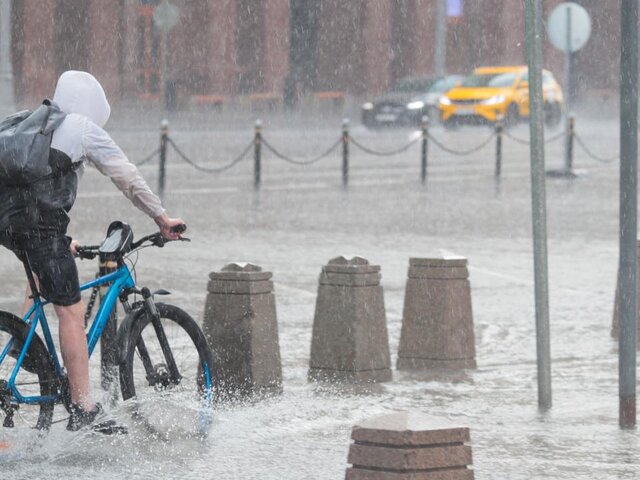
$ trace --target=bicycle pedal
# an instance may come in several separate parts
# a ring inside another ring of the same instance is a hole
[[[11,411],[7,412],[3,422],[3,427],[6,428],[14,428],[15,425],[13,420],[14,412],[15,411]]]

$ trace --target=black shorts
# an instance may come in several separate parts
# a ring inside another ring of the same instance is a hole
[[[10,249],[23,263],[26,255],[29,260],[32,270],[38,278],[40,293],[43,297],[54,305],[69,306],[78,303],[81,299],[77,267],[74,259],[69,249],[71,238],[64,235],[56,235],[58,236],[32,237],[27,240],[10,237],[0,236],[0,244]]]

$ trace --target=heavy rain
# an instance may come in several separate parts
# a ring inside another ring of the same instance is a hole
[[[112,272],[130,271],[136,288],[124,285],[113,315],[98,308],[109,301],[107,286],[83,289],[81,307],[92,354],[89,363],[91,401],[102,404],[101,417],[120,427],[106,435],[93,425],[68,431],[77,395],[71,357],[60,350],[57,294],[40,278],[44,307],[53,345],[40,325],[16,372],[28,324],[0,313],[0,468],[6,478],[427,479],[640,479],[640,438],[635,427],[637,199],[637,1],[387,0],[0,0],[0,115],[36,110],[44,99],[57,99],[60,75],[70,70],[91,73],[111,106],[104,129],[119,149],[111,146],[83,100],[55,127],[46,148],[83,165],[63,174],[78,180],[77,197],[54,210],[41,207],[66,187],[54,182],[32,194],[34,183],[6,181],[13,130],[0,123],[0,310],[23,317],[27,276],[8,239],[35,209],[39,236],[67,235],[89,249],[76,262],[80,285]],[[193,318],[206,337],[207,357],[170,317],[162,303],[177,306]],[[160,214],[185,222],[187,242],[163,241],[160,235],[135,248],[142,236],[169,231]],[[15,394],[37,397],[47,390],[56,400],[50,417]],[[52,276],[68,278],[60,248],[44,254],[55,261]],[[164,325],[179,375],[162,344],[157,325]],[[99,340],[91,326],[96,317],[110,322]],[[68,149],[61,135],[84,139]],[[70,135],[65,125],[91,125]],[[135,329],[145,317],[151,322],[141,333]],[[53,346],[61,368],[54,369]]]

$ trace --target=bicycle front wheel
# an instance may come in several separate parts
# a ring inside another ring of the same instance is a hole
[[[155,305],[161,318],[154,320],[146,308],[132,312],[136,316],[128,331],[123,333],[128,336],[127,349],[121,357],[120,370],[121,389],[124,400],[132,399],[132,412],[135,419],[140,421],[155,434],[167,435],[174,433],[205,435],[210,421],[212,398],[217,391],[217,377],[210,348],[200,327],[186,312],[175,306],[159,303]]]

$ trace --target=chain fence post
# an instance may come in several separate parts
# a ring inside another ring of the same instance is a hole
[[[503,119],[502,115],[498,115],[496,121],[495,125],[496,143],[496,152],[495,175],[496,178],[500,178],[501,174],[502,162],[502,147],[503,123]]]
[[[349,132],[349,119],[344,118],[342,125],[342,179],[344,188],[348,187],[349,173],[349,139],[350,141]]]
[[[262,136],[262,123],[259,119],[255,121],[254,132],[254,190],[259,191],[261,182],[261,158]]]
[[[428,116],[424,115],[421,119],[422,144],[421,147],[421,181],[422,185],[426,185],[427,172],[428,150],[428,129],[429,121]]]
[[[159,196],[162,200],[164,196],[166,177],[167,145],[168,143],[168,130],[169,124],[168,120],[164,119],[161,121],[160,136],[160,159],[159,166],[158,189]]]
[[[570,115],[568,125],[569,129],[569,133],[567,147],[567,173],[573,172],[573,156],[574,148],[575,126],[575,117]]]

